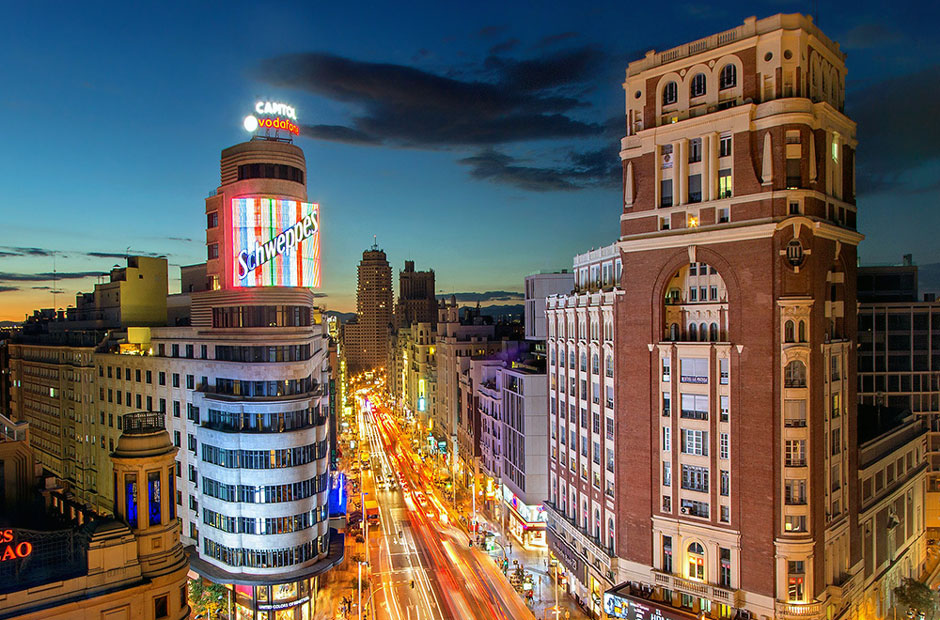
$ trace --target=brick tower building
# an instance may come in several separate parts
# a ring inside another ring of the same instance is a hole
[[[662,52],[651,51],[628,66],[625,80],[627,135],[622,139],[623,193],[620,246],[623,259],[622,303],[617,304],[616,479],[631,481],[618,486],[616,504],[584,480],[554,492],[568,494],[568,513],[586,527],[595,520],[579,511],[586,505],[616,505],[614,537],[618,582],[633,582],[604,599],[607,614],[623,618],[637,591],[665,611],[676,608],[706,617],[835,618],[846,615],[861,557],[857,531],[857,480],[856,401],[856,248],[862,237],[857,231],[854,186],[855,124],[844,115],[845,54],[806,17],[795,14],[747,19],[741,26]],[[594,534],[607,541],[609,531]]]
[[[392,271],[384,251],[375,244],[364,252],[357,271],[357,320],[344,325],[343,334],[343,347],[348,369],[353,372],[384,367],[387,361],[388,335],[393,318],[393,298],[391,278]]]

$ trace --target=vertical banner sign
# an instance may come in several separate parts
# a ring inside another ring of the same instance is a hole
[[[288,200],[249,197],[232,199],[234,269],[233,283],[237,287],[276,286],[318,288],[320,284],[319,204]]]

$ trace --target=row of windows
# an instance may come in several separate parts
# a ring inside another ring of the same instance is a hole
[[[256,178],[266,178],[287,180],[299,183],[304,183],[304,172],[300,169],[293,166],[281,164],[259,163],[238,165],[238,180],[242,180]]]
[[[230,517],[203,507],[203,522],[207,525],[228,533],[270,535],[295,532],[307,529],[326,519],[327,515],[327,507],[323,506],[297,515],[281,517]]]
[[[735,87],[737,83],[736,78],[736,66],[730,63],[723,66],[719,74],[719,89],[722,90]],[[689,92],[690,98],[700,97],[706,95],[706,75],[703,73],[696,73],[691,79],[689,86]],[[676,81],[671,81],[665,84],[662,93],[662,106],[674,104],[678,101],[678,85]]]
[[[216,378],[215,393],[246,397],[265,397],[303,395],[315,390],[318,384],[317,380],[312,375],[304,378],[279,381],[252,381],[222,378]]]
[[[297,482],[278,485],[236,485],[222,483],[207,477],[202,477],[203,493],[207,496],[228,502],[255,503],[259,504],[278,503],[306,499],[318,493],[328,490],[329,481],[328,474],[324,473],[309,479]]]
[[[311,358],[311,348],[309,344],[302,345],[278,346],[240,346],[216,345],[215,350],[215,359],[222,361],[247,362],[257,363],[305,361]]]
[[[226,547],[206,538],[204,542],[204,552],[206,556],[213,558],[231,566],[241,567],[269,568],[290,566],[303,563],[317,558],[319,554],[327,552],[329,544],[328,535],[324,535],[298,546],[284,549],[272,550],[262,550]]]
[[[328,453],[328,442],[324,440],[318,443],[286,449],[253,450],[226,449],[203,443],[202,450],[202,460],[208,463],[228,468],[253,469],[274,469],[301,466],[326,457]]]
[[[236,307],[213,308],[213,327],[220,328],[275,327],[295,327],[312,325],[310,308],[306,306],[234,306]]]
[[[230,412],[208,409],[208,417],[205,426],[216,430],[250,432],[281,432],[317,426],[325,423],[325,416],[321,416],[319,403],[313,407],[297,411],[265,413],[245,412]]]

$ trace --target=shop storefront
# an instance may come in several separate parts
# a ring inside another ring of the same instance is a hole
[[[548,543],[553,555],[559,562],[558,566],[559,576],[559,587],[563,587],[565,591],[576,599],[585,602],[588,593],[586,586],[587,564],[585,559],[579,554],[565,541],[558,537],[552,529],[546,530]]]
[[[508,515],[507,526],[510,533],[526,548],[545,548],[547,544],[546,537],[547,515],[542,505],[528,505],[524,503],[504,485],[503,490],[503,499]]]
[[[260,586],[234,585],[233,609],[235,620],[310,620],[315,617],[315,604],[319,581],[319,576],[280,584]]]
[[[628,582],[611,589],[603,594],[603,608],[606,618],[613,619],[638,620],[696,620],[697,616],[691,613],[687,613],[660,602],[651,600],[647,597],[652,595],[652,591]]]

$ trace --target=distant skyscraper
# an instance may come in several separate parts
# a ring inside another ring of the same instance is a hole
[[[343,335],[344,351],[348,369],[353,372],[383,367],[386,363],[388,342],[388,330],[392,320],[392,303],[391,268],[387,260],[385,252],[374,245],[363,252],[363,257],[358,267],[357,302],[357,320],[345,326]]]
[[[435,275],[433,270],[423,271],[414,271],[414,261],[405,261],[405,269],[399,272],[399,296],[395,311],[395,322],[398,327],[406,327],[417,322],[437,323],[437,303],[435,297]]]

